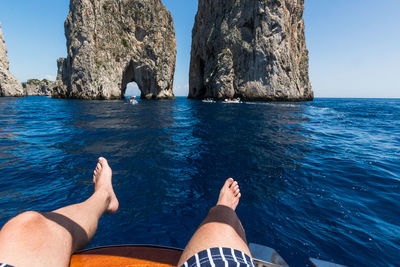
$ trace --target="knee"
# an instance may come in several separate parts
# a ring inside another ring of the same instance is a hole
[[[6,226],[11,225],[17,226],[23,228],[27,228],[34,227],[36,228],[40,226],[45,224],[45,219],[40,213],[33,211],[28,211],[20,214],[15,217],[6,224]]]
[[[32,211],[29,211],[22,213],[15,218],[16,219],[20,222],[23,223],[28,224],[33,223],[37,223],[43,221],[44,218],[43,217],[39,212]]]
[[[20,237],[24,238],[29,235],[32,235],[37,233],[46,227],[46,223],[43,217],[40,213],[36,212],[28,211],[30,212],[25,212],[18,215],[7,222],[3,227],[0,232],[0,239],[4,238],[9,239],[7,238],[18,239]]]

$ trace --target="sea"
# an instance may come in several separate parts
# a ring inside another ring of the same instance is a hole
[[[307,266],[309,256],[349,266],[400,266],[400,99],[340,99],[318,98],[311,102],[263,103],[259,102],[238,104],[208,103],[179,97],[175,100],[147,101],[142,99],[135,106],[124,100],[108,101],[66,100],[43,97],[20,98],[0,98],[0,226],[19,213],[29,210],[48,211],[86,200],[93,191],[92,174],[99,156],[105,156],[113,170],[113,185],[120,202],[120,210],[115,215],[104,215],[100,221],[96,235],[88,247],[122,244],[150,244],[184,248],[199,224],[217,200],[220,188],[228,177],[234,177],[239,183],[242,195],[237,211],[246,232],[248,241],[274,248],[292,266]]]

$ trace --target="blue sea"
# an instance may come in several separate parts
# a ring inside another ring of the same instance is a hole
[[[118,244],[153,244],[183,248],[208,211],[216,202],[220,188],[228,176],[239,180],[242,196],[237,211],[246,231],[248,241],[272,247],[292,266],[306,266],[308,256],[351,266],[400,266],[400,99],[317,99],[313,102],[293,103],[247,103],[239,104],[209,103],[182,98],[166,101],[140,101],[136,106],[123,101],[92,101],[52,99],[45,97],[28,97],[23,98],[0,98],[0,225],[19,213],[28,210],[48,211],[84,200],[93,192],[92,173],[99,155],[107,158],[113,170],[113,184],[120,203],[120,210],[114,215],[105,215],[101,220],[95,237],[88,247]]]

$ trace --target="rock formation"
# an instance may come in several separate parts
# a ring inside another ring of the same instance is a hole
[[[18,80],[10,73],[9,68],[9,63],[7,55],[7,50],[2,32],[1,27],[1,23],[0,25],[0,96],[23,96],[25,95],[22,86]]]
[[[235,97],[240,97],[246,100],[292,101],[309,100],[313,99],[313,93],[309,79],[308,70],[308,51],[306,47],[303,16],[304,0],[199,0],[198,9],[192,34],[192,44],[189,83],[189,98],[198,98],[211,97],[219,99]]]
[[[22,83],[22,85],[25,91],[25,94],[29,96],[50,96],[52,95],[53,87],[53,82],[46,79],[41,80],[35,79],[28,79],[26,82]]]
[[[92,99],[118,99],[123,97],[128,83],[134,81],[141,91],[141,97],[149,99],[163,99],[174,98],[173,91],[173,78],[175,67],[176,51],[175,32],[171,14],[159,0],[71,0],[69,13],[65,23],[65,33],[67,40],[68,57],[58,59],[58,73],[54,97]]]

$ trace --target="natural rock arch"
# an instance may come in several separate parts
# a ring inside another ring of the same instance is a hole
[[[141,98],[149,99],[166,98],[172,98],[167,95],[161,95],[165,92],[162,91],[157,94],[158,88],[157,79],[152,69],[145,65],[143,65],[138,62],[130,61],[123,72],[122,78],[121,89],[121,95],[124,96],[128,84],[132,82],[136,83],[141,93]]]
[[[58,60],[58,73],[54,97],[92,99],[119,99],[123,97],[128,83],[133,81],[137,83],[141,91],[141,97],[149,99],[163,99],[174,98],[173,91],[173,78],[175,69],[176,51],[175,31],[171,14],[159,0],[71,0],[69,13],[65,23],[65,32],[67,40],[68,57]]]

